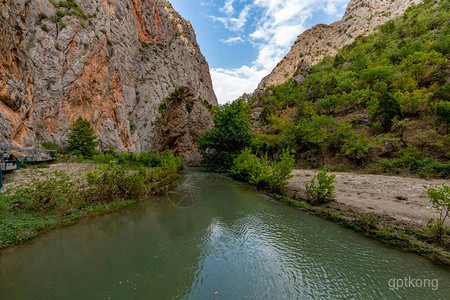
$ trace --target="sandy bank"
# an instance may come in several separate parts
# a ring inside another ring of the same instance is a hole
[[[421,227],[426,225],[429,219],[438,217],[436,210],[432,208],[425,190],[423,186],[430,186],[441,185],[443,182],[450,186],[450,181],[445,179],[435,180],[431,180],[380,175],[358,174],[338,172],[332,172],[336,174],[335,191],[337,198],[335,202],[330,204],[331,207],[342,209],[352,209],[360,213],[370,213],[376,215],[381,215],[388,216],[397,221]],[[291,196],[306,197],[305,183],[311,180],[314,175],[317,174],[317,170],[293,170],[294,177],[289,181],[288,187],[288,192]],[[446,225],[450,226],[450,220],[447,220]]]

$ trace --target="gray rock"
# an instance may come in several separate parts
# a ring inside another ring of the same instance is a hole
[[[297,76],[293,78],[293,81],[297,83],[298,84],[299,84],[303,83],[306,79],[306,77],[300,74],[300,75]]]
[[[58,25],[52,21],[57,9],[47,0],[16,1],[13,6],[0,1],[0,9],[3,15],[0,20],[0,109],[7,118],[0,128],[0,138],[13,141],[16,145],[35,144],[46,141],[64,143],[66,131],[74,120],[81,116],[90,120],[95,128],[101,150],[113,145],[120,150],[139,152],[155,148],[155,134],[159,129],[156,121],[159,117],[158,106],[177,86],[187,86],[196,100],[200,98],[216,106],[217,100],[213,90],[208,65],[197,44],[195,33],[190,23],[182,18],[166,0],[103,1],[99,0],[76,1],[84,11],[84,17],[78,17],[73,14],[66,14]],[[203,113],[198,117],[211,119]]]

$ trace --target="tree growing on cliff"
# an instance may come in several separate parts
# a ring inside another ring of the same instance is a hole
[[[69,153],[77,156],[81,155],[84,157],[92,157],[95,153],[95,148],[98,144],[96,140],[95,132],[88,120],[79,117],[72,125],[69,130],[67,139],[68,149]]]
[[[247,147],[251,147],[253,143],[253,135],[250,129],[251,127],[249,115],[245,108],[244,102],[241,100],[225,105],[214,119],[214,128],[199,136],[199,149],[203,156],[204,163],[212,170],[220,172],[227,172],[233,164],[233,160]]]

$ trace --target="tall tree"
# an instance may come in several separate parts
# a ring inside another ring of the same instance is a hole
[[[85,157],[92,157],[95,152],[95,148],[98,144],[96,138],[94,130],[88,120],[79,117],[72,125],[69,130],[67,139],[68,149],[69,153],[76,155],[82,155]]]
[[[250,129],[251,125],[249,115],[245,108],[245,104],[241,99],[230,104],[225,105],[219,113],[214,119],[214,128],[200,136],[199,141],[199,149],[203,156],[204,162],[210,169],[221,172],[226,172],[231,166],[234,160],[243,149],[252,145],[253,141],[253,135]]]

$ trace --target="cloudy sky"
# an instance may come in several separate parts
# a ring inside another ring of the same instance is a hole
[[[200,47],[210,66],[215,91],[221,104],[234,100],[245,92],[249,93],[253,91],[264,76],[268,75],[271,71],[290,49],[299,34],[305,30],[319,23],[329,24],[340,19],[344,13],[348,0],[203,0],[170,0],[175,9],[186,19],[190,20],[194,27]]]

